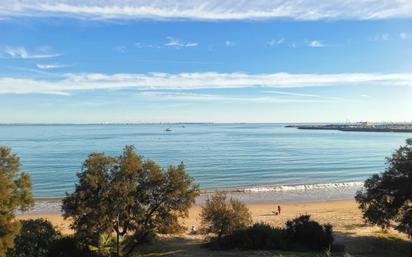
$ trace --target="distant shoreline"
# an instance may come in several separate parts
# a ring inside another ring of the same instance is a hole
[[[317,125],[288,125],[284,127],[291,128],[295,128],[305,130],[333,130],[353,132],[385,132],[408,133],[412,133],[412,124],[408,123],[402,124],[404,123],[384,124],[372,124],[362,123],[360,124],[339,124]]]
[[[217,125],[240,124],[258,124],[262,125],[266,124],[277,125],[283,125],[286,127],[293,127],[316,126],[327,126],[331,124],[335,124],[337,126],[346,126],[354,123],[342,122],[303,122],[206,122],[208,121],[200,122],[187,122],[181,121],[183,122],[101,122],[79,123],[75,122],[71,123],[67,123],[51,122],[50,123],[44,122],[0,122],[0,126],[53,126],[90,125]],[[400,125],[408,125],[412,126],[412,123],[409,121],[401,122],[391,122],[370,122],[370,124],[385,125],[391,125],[395,124]]]

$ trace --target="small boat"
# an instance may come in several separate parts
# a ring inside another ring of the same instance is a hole
[[[169,128],[168,128],[164,131],[168,132],[173,131]]]

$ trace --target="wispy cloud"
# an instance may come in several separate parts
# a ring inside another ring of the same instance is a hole
[[[306,41],[307,46],[315,48],[319,48],[326,47],[328,46],[321,41],[317,40],[309,40],[311,41]]]
[[[152,98],[157,101],[161,100],[184,101],[217,101],[240,102],[245,102],[268,103],[306,103],[333,102],[337,102],[333,99],[316,99],[294,98],[283,98],[275,97],[268,95],[248,95],[248,96],[220,94],[201,94],[197,93],[175,92],[165,92],[147,91],[145,92],[140,92],[136,95],[145,97],[145,99]]]
[[[51,53],[43,49],[39,51],[32,52],[23,47],[4,47],[3,52],[6,57],[20,59],[38,59],[51,58],[60,56],[60,54],[55,53]]]
[[[117,46],[116,48],[115,46],[115,51],[121,53],[126,53],[127,49],[127,47],[125,46]]]
[[[400,38],[405,40],[408,39],[412,39],[412,34],[407,33],[405,32],[401,32],[399,35]]]
[[[39,69],[56,69],[61,68],[70,67],[70,65],[66,65],[54,63],[55,64],[38,64],[35,66]]]
[[[391,35],[387,33],[382,33],[384,34],[380,34],[374,35],[370,37],[369,38],[370,41],[386,41],[391,40]]]
[[[285,43],[285,38],[283,37],[279,37],[281,38],[273,39],[267,42],[268,45],[271,46],[275,46],[280,45],[284,43]]]
[[[247,1],[229,0],[225,1],[217,0],[187,0],[173,1],[151,0],[119,0],[115,1],[109,0],[102,0],[98,1],[92,0],[51,0],[47,1],[27,0],[2,0],[0,4],[0,17],[31,16],[43,17],[48,16],[67,16],[84,19],[154,19],[158,20],[171,19],[227,20],[260,19],[287,18],[299,20],[340,19],[356,19],[365,20],[374,19],[407,18],[412,17],[412,2],[407,0],[379,0],[369,1],[349,0],[345,1],[337,0],[322,1],[314,0],[279,0]]]
[[[194,47],[198,46],[198,43],[196,42],[184,42],[172,37],[167,37],[168,42],[165,43],[164,46],[169,47],[179,48],[186,47]]]
[[[281,91],[272,90],[268,91],[264,91],[264,93],[269,94],[274,94],[281,95],[298,97],[307,98],[315,98],[329,100],[346,100],[346,99],[338,97],[330,96],[326,96],[314,94],[310,94],[298,93]]]
[[[11,77],[0,77],[0,93],[38,93],[47,92],[66,93],[75,91],[90,90],[118,90],[125,89],[148,90],[177,90],[200,89],[242,88],[253,87],[280,88],[286,88],[338,86],[386,85],[395,86],[412,86],[412,73],[389,73],[385,74],[377,73],[351,73],[329,74],[297,74],[283,73],[261,74],[230,73],[204,72],[202,73],[179,73],[175,74],[165,73],[129,74],[76,73],[70,73],[64,74],[59,78],[54,78],[51,80],[32,79]]]
[[[226,40],[225,42],[225,46],[228,47],[233,47],[235,45],[234,42],[230,41],[231,40]]]

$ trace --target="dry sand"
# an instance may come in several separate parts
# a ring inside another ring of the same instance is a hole
[[[313,219],[321,223],[329,223],[333,225],[335,230],[346,230],[363,224],[361,214],[354,200],[334,200],[332,201],[306,202],[302,203],[291,203],[281,204],[281,214],[276,216],[273,212],[277,212],[277,205],[273,204],[249,204],[247,205],[251,212],[254,220],[254,222],[263,222],[278,226],[283,226],[287,220],[302,214],[310,214]],[[69,226],[70,220],[64,220],[62,216],[58,214],[32,214],[18,216],[18,219],[28,219],[43,218],[48,220],[54,224],[63,233],[71,233]],[[189,228],[193,226],[199,227],[200,223],[199,215],[202,207],[196,206],[190,209],[189,217],[182,222]]]

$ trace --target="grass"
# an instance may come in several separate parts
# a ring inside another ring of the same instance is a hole
[[[405,237],[398,233],[391,231],[385,231],[379,230],[371,233],[367,235],[358,235],[355,233],[337,233],[336,238],[341,239],[341,243],[345,245],[346,251],[353,255],[360,256],[389,257],[408,257],[412,256],[412,254],[410,251],[410,243]]]

